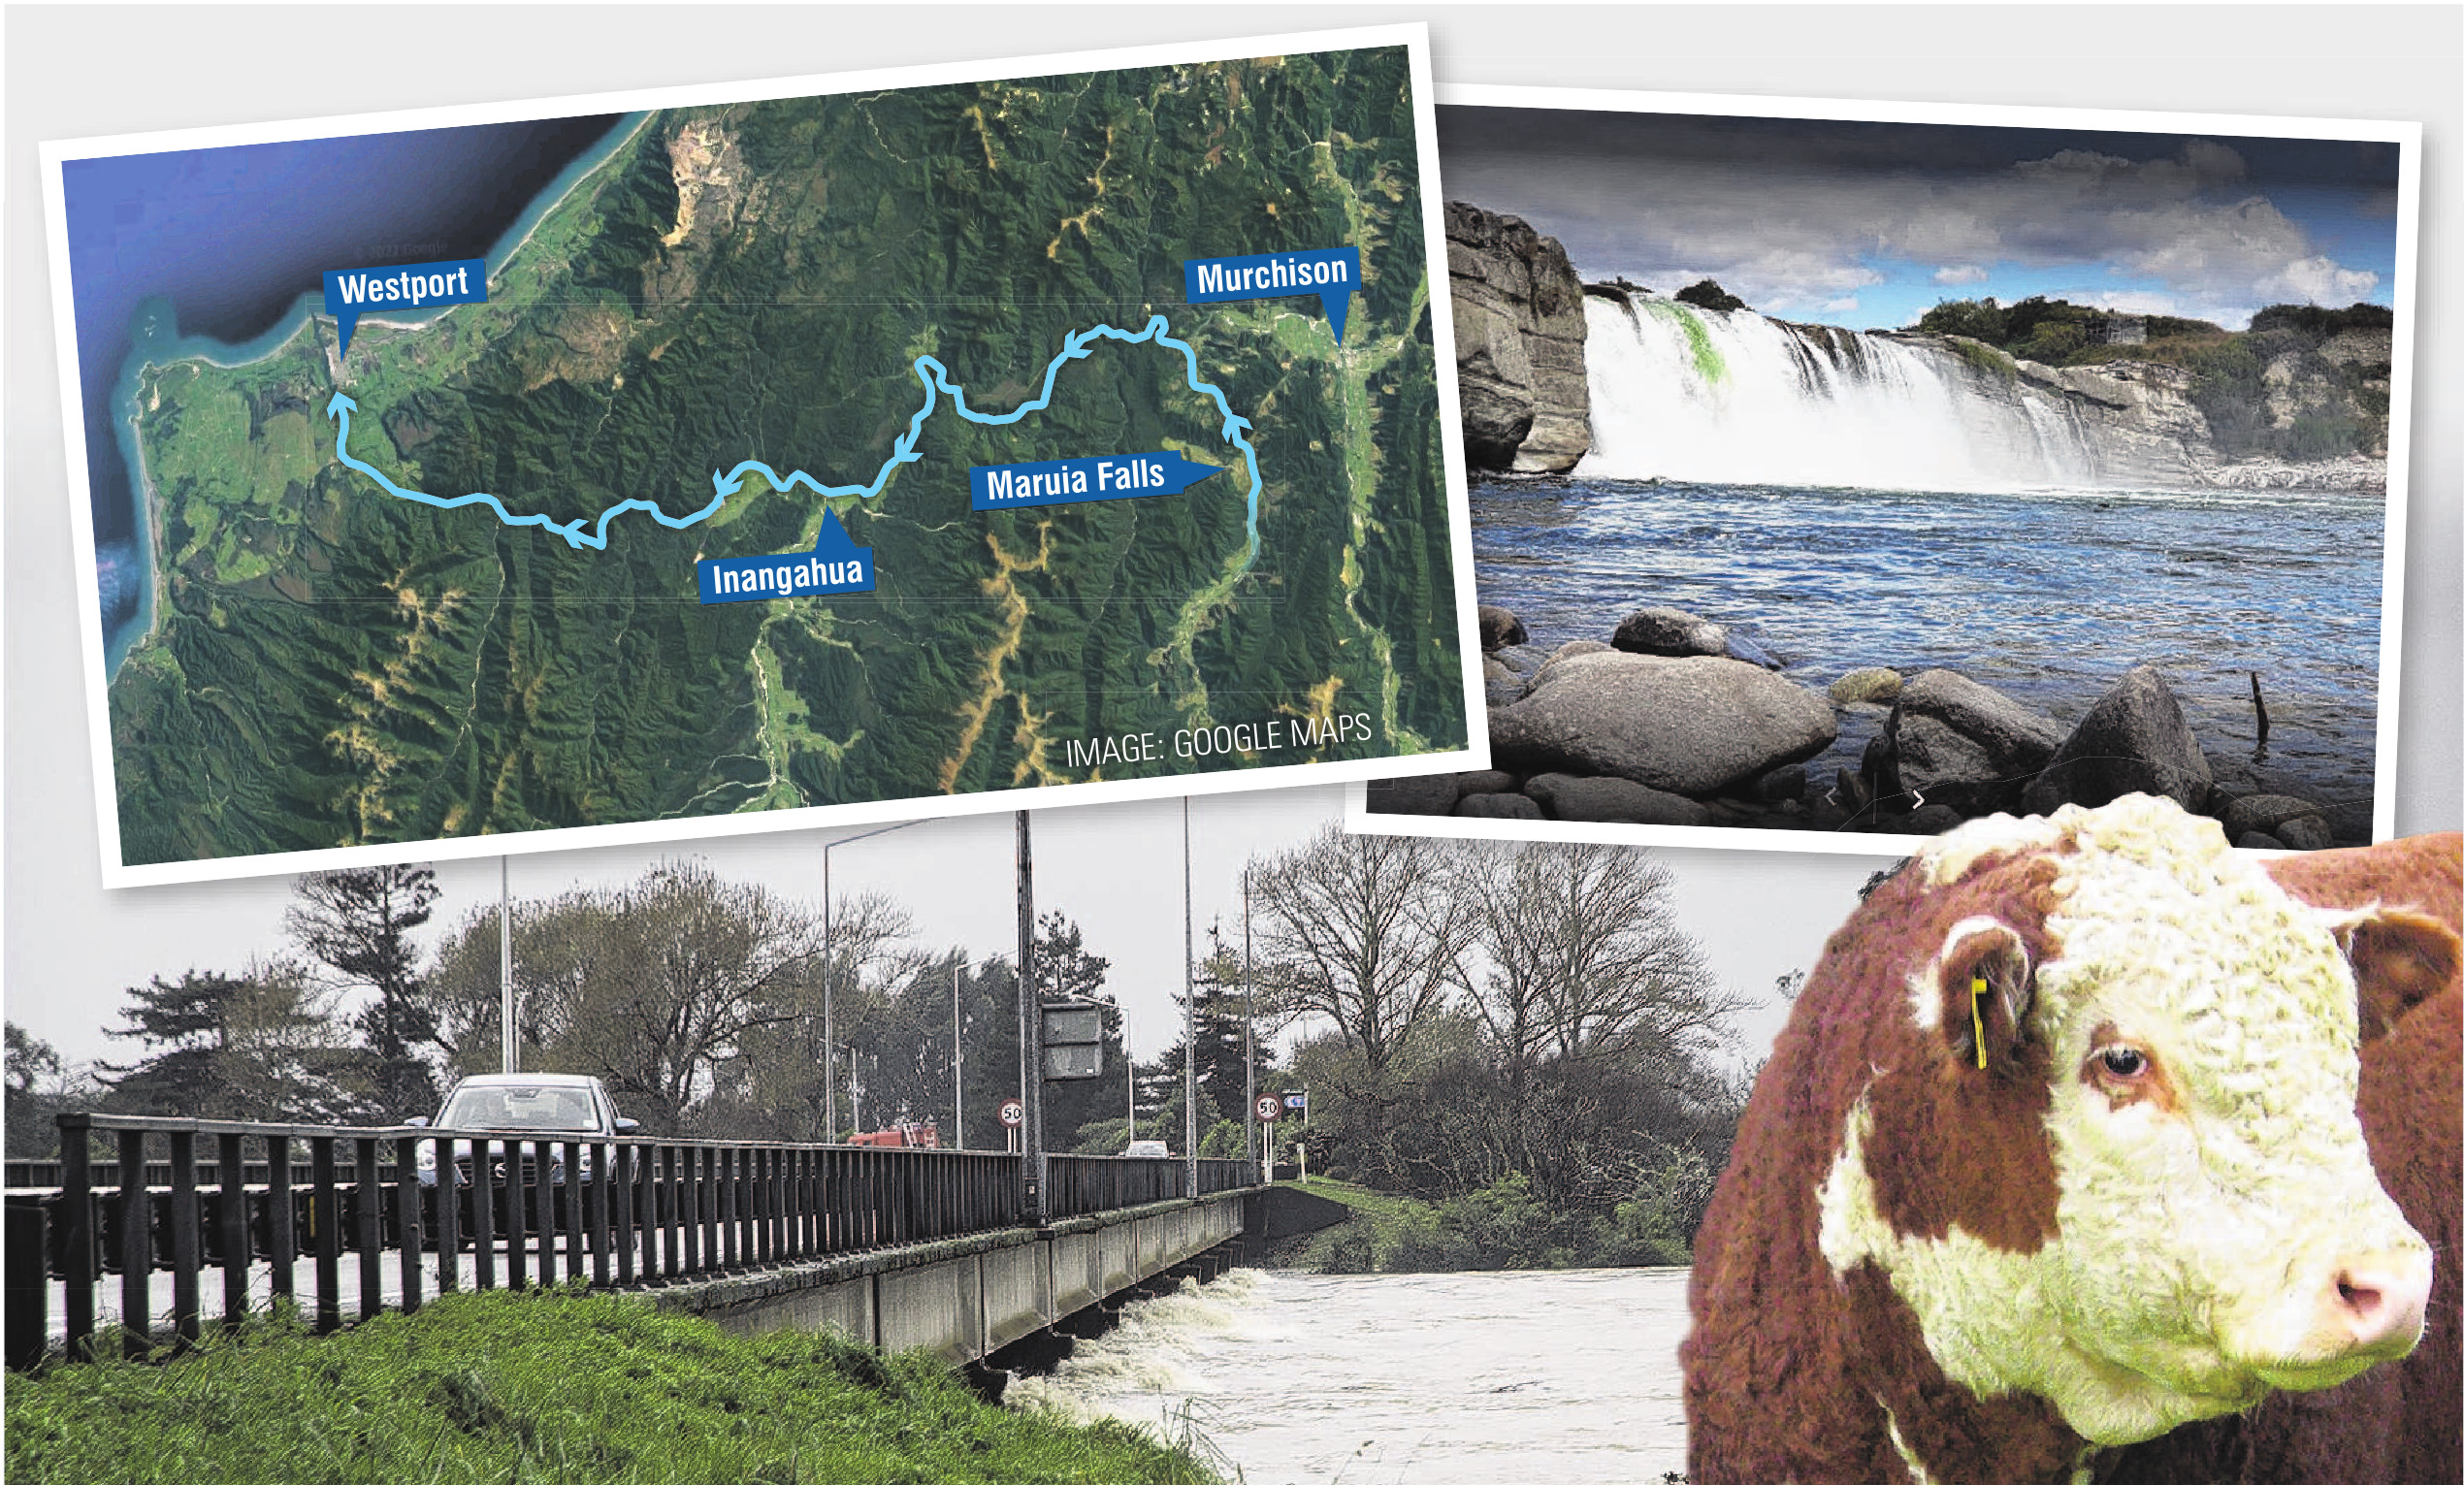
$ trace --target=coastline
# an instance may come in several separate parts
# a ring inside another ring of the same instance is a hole
[[[164,551],[163,511],[145,465],[137,404],[146,373],[197,361],[225,371],[283,355],[303,333],[312,333],[326,315],[321,291],[303,292],[266,333],[237,345],[206,336],[178,337],[175,307],[159,296],[141,301],[128,353],[111,393],[114,427],[131,487],[124,495],[133,511],[137,557],[148,573],[134,613],[105,636],[106,688],[113,683],[127,657],[155,636],[168,601],[168,568],[158,556]],[[641,111],[624,116],[601,144],[574,158],[496,241],[487,253],[493,282],[506,260],[519,253],[548,218],[633,143],[656,111]],[[360,325],[380,323],[396,330],[423,330],[436,324],[459,306],[445,306],[425,319],[363,316]],[[99,562],[99,550],[84,554],[87,562]],[[158,318],[168,332],[146,328]]]

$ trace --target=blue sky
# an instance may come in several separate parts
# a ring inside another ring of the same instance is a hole
[[[2254,309],[2273,303],[2393,303],[2397,146],[2383,144],[2111,131],[1486,108],[1443,107],[1438,112],[1446,196],[1519,216],[1562,242],[1585,280],[1624,276],[1667,294],[1706,275],[1771,315],[1864,328],[1904,327],[1941,299],[2042,295],[2123,309],[2184,315],[2242,329]]]

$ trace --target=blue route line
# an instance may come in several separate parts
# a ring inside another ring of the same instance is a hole
[[[824,497],[854,495],[868,500],[880,494],[897,466],[922,460],[915,447],[939,396],[947,395],[961,418],[983,425],[1008,425],[1050,405],[1058,372],[1065,363],[1087,356],[1093,341],[1152,342],[1181,351],[1186,362],[1189,388],[1212,397],[1224,418],[1222,436],[1243,453],[1249,480],[1247,527],[1249,545],[1245,566],[1254,562],[1259,546],[1257,523],[1261,481],[1254,449],[1244,435],[1251,422],[1232,412],[1219,387],[1200,380],[1194,346],[1168,334],[1168,319],[1158,312],[1135,334],[1103,324],[1068,335],[1062,351],[1048,365],[1041,395],[1005,414],[979,413],[968,406],[963,389],[948,380],[947,369],[930,354],[919,356],[913,367],[924,389],[924,401],[870,485],[827,486],[799,468],[783,476],[762,461],[748,460],[711,476],[716,495],[708,504],[687,517],[670,517],[653,501],[628,499],[600,513],[594,533],[587,517],[560,523],[541,512],[515,516],[493,494],[479,493],[445,499],[400,487],[378,468],[349,454],[346,447],[355,401],[338,390],[325,410],[338,424],[336,455],[342,464],[370,477],[394,497],[446,509],[484,503],[507,526],[538,526],[565,538],[571,547],[605,550],[608,522],[628,510],[645,510],[663,526],[681,531],[715,515],[729,497],[740,492],[745,474],[757,472],[782,495],[799,484]]]

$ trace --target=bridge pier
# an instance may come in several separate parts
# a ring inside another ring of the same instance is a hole
[[[741,1275],[696,1279],[650,1291],[645,1297],[663,1308],[697,1314],[737,1335],[754,1335],[776,1329],[829,1330],[890,1351],[923,1349],[954,1364],[968,1364],[1059,1327],[1089,1324],[1076,1318],[1162,1277],[1193,1274],[1210,1278],[1230,1265],[1229,1243],[1245,1232],[1245,1193],[1237,1191],[1192,1200],[1171,1200],[1056,1221],[1040,1228],[1015,1228],[860,1253]]]

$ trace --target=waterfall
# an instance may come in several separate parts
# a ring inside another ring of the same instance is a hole
[[[1749,310],[1709,311],[1659,298],[1592,295],[1585,298],[1593,443],[1576,472],[1595,477],[1780,485],[1966,490],[2096,483],[2098,460],[2087,432],[2064,400],[1941,348],[1832,327],[1776,321]]]

